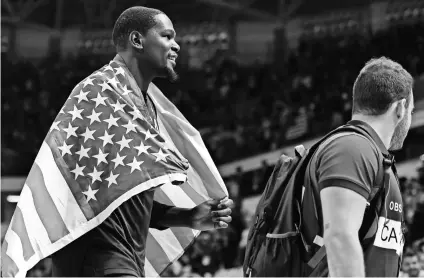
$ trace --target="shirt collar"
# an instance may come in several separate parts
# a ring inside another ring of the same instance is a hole
[[[380,137],[377,133],[370,125],[363,121],[357,120],[352,120],[347,123],[347,124],[359,127],[363,129],[370,135],[373,140],[384,154],[389,155],[391,155]]]

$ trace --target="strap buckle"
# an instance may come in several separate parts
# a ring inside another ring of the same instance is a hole
[[[395,161],[395,157],[392,155],[386,156],[385,154],[383,161],[383,165],[387,167],[392,167],[390,166],[394,165]]]

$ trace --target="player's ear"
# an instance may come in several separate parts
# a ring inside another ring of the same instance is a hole
[[[136,31],[132,31],[129,36],[129,41],[131,45],[135,48],[139,50],[143,50],[143,36],[139,33],[141,32]]]
[[[395,102],[395,112],[397,117],[399,121],[401,121],[405,115],[407,111],[406,106],[406,99],[404,98],[400,100]]]

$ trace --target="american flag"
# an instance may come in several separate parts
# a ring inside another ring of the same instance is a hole
[[[5,237],[2,249],[2,276],[24,277],[27,271],[42,259],[49,256],[100,224],[121,204],[136,194],[152,188],[156,188],[155,200],[168,205],[191,208],[211,198],[222,198],[228,195],[226,188],[198,132],[153,83],[147,92],[152,98],[158,113],[158,129],[151,124],[134,104],[131,94],[141,93],[134,78],[125,66],[115,59],[107,65],[92,74],[76,86],[60,111],[44,140],[23,188],[18,204]],[[187,228],[172,228],[161,231],[149,229],[146,248],[145,275],[152,277],[158,276],[173,262],[179,258],[200,232]]]

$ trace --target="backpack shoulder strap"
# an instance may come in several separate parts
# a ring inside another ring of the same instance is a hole
[[[386,191],[389,187],[390,179],[390,169],[394,168],[394,157],[386,157],[383,153],[382,167],[378,170],[383,172],[380,176],[380,185],[372,198],[371,198],[369,206],[365,212],[362,225],[359,231],[359,239],[364,240],[367,234],[373,225],[373,223],[375,220],[375,213],[381,205]]]
[[[318,147],[321,143],[325,143],[322,146],[326,145],[339,136],[332,136],[338,133],[355,133],[368,139],[375,147],[379,153],[380,166],[378,171],[383,170],[383,174],[380,180],[378,189],[375,193],[371,198],[369,207],[366,211],[364,217],[363,222],[359,231],[359,237],[362,242],[364,239],[369,230],[370,230],[375,219],[374,213],[379,206],[382,200],[381,193],[385,191],[385,188],[388,188],[388,184],[390,180],[390,170],[394,164],[394,158],[386,156],[375,142],[371,137],[366,130],[356,126],[350,125],[344,125],[330,133],[317,143]],[[317,265],[324,259],[326,255],[325,246],[321,246],[321,247],[307,263],[312,269],[316,270]],[[315,271],[313,271],[310,276],[311,277],[315,276]]]

